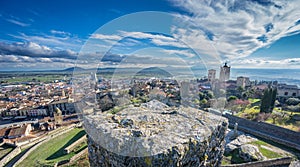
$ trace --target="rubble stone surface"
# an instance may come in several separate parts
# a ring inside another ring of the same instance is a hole
[[[169,107],[157,101],[151,101],[138,107],[130,106],[113,115],[105,112],[97,115],[86,115],[84,121],[85,128],[89,135],[88,139],[89,157],[91,166],[117,166],[167,166],[220,166],[221,161],[224,150],[225,140],[225,133],[227,129],[228,122],[225,118],[196,109],[187,107]]]

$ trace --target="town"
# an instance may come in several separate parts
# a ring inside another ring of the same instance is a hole
[[[171,107],[187,106],[221,115],[228,114],[255,121],[263,121],[299,132],[299,123],[300,119],[299,111],[300,100],[299,98],[300,90],[297,85],[290,85],[273,81],[251,81],[249,77],[239,76],[234,80],[230,75],[231,67],[226,64],[220,66],[219,77],[217,79],[217,70],[213,69],[209,69],[207,75],[195,80],[176,80],[171,77],[161,78],[149,78],[119,79],[115,80],[102,77],[97,77],[97,73],[91,72],[88,83],[84,86],[90,87],[96,95],[97,101],[97,112],[108,112],[114,114],[131,105],[138,107],[142,104],[155,100],[165,104]],[[0,137],[2,144],[18,147],[34,143],[33,140],[37,143],[48,136],[49,132],[53,131],[57,129],[81,126],[77,115],[82,113],[75,112],[76,104],[73,92],[72,78],[64,79],[44,82],[34,80],[8,83],[2,81],[0,94],[1,114]],[[264,111],[262,107],[264,96],[269,96],[268,99],[272,99],[271,94],[265,92],[276,90],[276,96],[274,99],[272,107]]]

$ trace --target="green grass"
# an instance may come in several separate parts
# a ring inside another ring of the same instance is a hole
[[[269,159],[276,158],[278,158],[286,156],[286,155],[278,153],[262,147],[263,146],[270,147],[272,148],[273,146],[268,143],[265,142],[261,140],[257,140],[249,143],[250,144],[257,146],[259,150],[262,154],[264,156]],[[243,159],[241,159],[238,155],[238,151],[237,149],[232,152],[233,153],[228,154],[224,154],[224,156],[222,160],[222,165],[234,164],[243,163],[244,163]]]
[[[256,106],[249,108],[250,107],[245,108],[245,110],[236,114],[238,115],[236,116],[252,120],[260,113],[260,108],[257,106]]]
[[[25,159],[19,166],[44,166],[51,165],[53,166],[56,162],[69,159],[77,153],[78,152],[72,152],[68,154],[64,154],[64,148],[65,148],[70,145],[84,135],[85,135],[85,130],[76,128],[62,135],[56,137],[47,142],[42,144]],[[86,146],[86,145],[81,147],[78,151],[83,150]]]
[[[270,147],[272,146],[267,143],[263,141],[259,140],[256,141],[249,143],[255,145],[256,145],[261,153],[262,153],[262,155],[269,159],[274,158],[279,158],[284,156],[278,153],[262,147],[263,146]]]
[[[1,146],[0,149],[0,160],[3,158],[13,150],[14,148],[5,144]]]
[[[251,104],[254,103],[256,103],[260,101],[260,99],[252,98],[250,98],[248,99]]]
[[[4,78],[0,80],[3,81],[7,81],[8,83],[17,82],[29,82],[34,81],[47,82],[51,82],[56,80],[60,80],[64,78],[65,75],[36,75],[34,76],[30,75],[28,76],[17,76],[8,78]]]

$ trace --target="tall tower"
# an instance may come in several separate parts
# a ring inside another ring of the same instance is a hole
[[[220,81],[225,81],[229,80],[230,76],[230,68],[231,68],[229,65],[228,67],[226,62],[223,67],[221,65],[220,70],[220,76],[219,77]]]
[[[208,81],[210,81],[210,82],[215,80],[216,76],[216,70],[212,69],[211,69],[209,70],[208,71]]]

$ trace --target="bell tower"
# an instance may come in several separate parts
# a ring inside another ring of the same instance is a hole
[[[227,65],[227,61],[224,65],[225,66],[221,66],[220,69],[220,73],[219,80],[221,81],[225,81],[229,80],[230,76],[230,69],[231,67]]]

